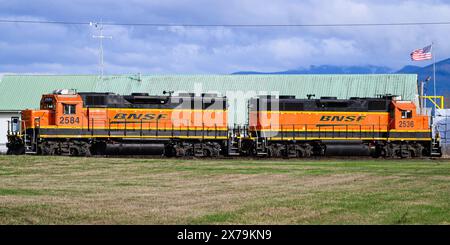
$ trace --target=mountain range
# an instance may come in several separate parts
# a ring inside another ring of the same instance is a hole
[[[232,73],[233,74],[404,74],[409,73],[418,74],[419,81],[425,81],[430,76],[430,80],[426,83],[426,94],[433,94],[433,64],[422,67],[407,65],[397,71],[385,66],[376,66],[372,65],[360,66],[345,66],[323,65],[317,66],[313,65],[308,68],[301,68],[283,71],[269,72],[247,71],[243,71]],[[436,69],[436,89],[438,94],[450,93],[450,58],[435,63]]]

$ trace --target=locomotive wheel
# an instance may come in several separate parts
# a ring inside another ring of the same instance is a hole
[[[275,157],[274,154],[273,149],[269,148],[267,150],[267,156],[270,157]],[[256,148],[254,151],[254,152],[255,157],[257,153],[256,152]]]
[[[51,142],[43,142],[40,147],[41,149],[41,154],[44,155],[59,155],[59,151],[58,151],[59,146],[57,142],[53,142],[49,141]]]
[[[211,157],[211,153],[210,149],[204,149],[203,152],[203,157]]]
[[[276,148],[272,150],[272,156],[275,157],[282,157],[282,151],[280,149]]]
[[[380,152],[380,156],[384,158],[389,158],[394,157],[394,152],[391,146],[392,145],[385,145],[381,147]]]
[[[272,144],[267,147],[267,156],[270,157],[282,157],[284,149],[283,149],[282,145],[278,144]]]
[[[174,148],[175,152],[175,156],[178,157],[182,157],[186,156],[186,149],[184,147],[176,145]]]
[[[425,147],[422,147],[424,146],[418,143],[414,143],[416,144],[410,145],[411,156],[414,157],[422,157],[424,155],[424,151]]]
[[[186,149],[184,155],[185,156],[193,156],[193,151],[190,147],[189,149]]]
[[[68,153],[72,156],[79,156],[80,154],[80,149],[79,151],[78,147],[71,147],[69,150],[70,153]]]
[[[40,151],[41,155],[48,155],[48,151],[47,148],[42,145],[40,146],[41,150]]]
[[[411,154],[407,144],[401,143],[403,144],[393,144],[392,147],[392,157],[403,158],[410,158],[411,156]]]
[[[400,158],[411,158],[411,152],[408,150],[402,149],[400,152]]]
[[[311,145],[307,144],[306,144],[302,146],[304,150],[304,157],[311,157],[313,153],[313,147]]]
[[[59,155],[59,151],[55,148],[51,148],[49,152],[49,155],[55,156],[53,155]]]
[[[87,157],[91,156],[90,145],[91,144],[85,143],[80,147],[81,149],[81,153],[82,155]]]
[[[305,153],[304,149],[301,149],[297,150],[297,157],[302,158],[300,157],[305,157]]]

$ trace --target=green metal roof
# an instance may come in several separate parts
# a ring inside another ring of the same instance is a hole
[[[116,75],[106,76],[102,79],[96,75],[4,75],[0,84],[0,110],[20,110],[26,108],[38,108],[41,94],[52,92],[54,89],[65,88],[73,88],[80,92],[112,92],[120,94],[129,94],[133,92],[145,92],[155,95],[161,95],[163,91],[204,92],[217,92],[232,98],[235,94],[241,102],[246,98],[260,94],[294,95],[298,98],[306,98],[306,94],[315,94],[316,99],[322,96],[335,96],[339,98],[360,97],[374,97],[380,94],[391,94],[400,95],[405,100],[417,100],[417,74],[375,74],[371,75],[141,75]],[[230,106],[236,108],[230,116],[230,123],[245,123],[245,104],[237,105],[236,101],[230,100]]]
[[[92,91],[94,88],[97,80],[96,76],[63,76],[41,75],[4,75],[0,83],[0,110],[21,110],[27,108],[39,108],[40,99],[42,94],[50,93],[54,90],[60,88],[73,88],[79,91]]]

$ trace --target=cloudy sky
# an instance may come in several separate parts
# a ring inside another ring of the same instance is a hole
[[[158,74],[182,74],[215,73],[224,74],[242,70],[273,71],[292,69],[314,65],[378,65],[397,69],[409,64],[426,66],[427,62],[412,63],[408,55],[413,49],[425,46],[434,41],[437,60],[450,57],[449,25],[417,26],[323,27],[268,27],[264,28],[252,27],[241,28],[219,27],[159,27],[137,26],[108,26],[104,26],[104,34],[114,37],[104,41],[105,74],[131,73]],[[424,0],[415,1],[313,0],[298,1],[294,0],[263,1],[259,0],[198,0],[194,1],[176,0],[129,0],[125,1],[87,0],[68,1],[50,0],[0,0],[0,20],[30,20],[84,22],[97,21],[120,23],[210,24],[322,24],[347,23],[430,22],[450,21],[450,1]],[[94,74],[99,72],[99,41],[91,37],[97,31],[88,25],[60,25],[0,23],[0,73]]]

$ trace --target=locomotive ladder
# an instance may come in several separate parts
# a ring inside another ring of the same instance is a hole
[[[436,139],[436,137],[432,139],[431,148],[431,156],[434,157],[440,157],[442,156],[442,152],[439,139]]]
[[[235,156],[240,155],[239,150],[241,147],[241,132],[239,127],[235,127],[237,126],[235,124],[231,131],[229,136],[228,139],[228,155],[231,156]]]
[[[25,154],[37,154],[38,144],[38,138],[37,134],[39,131],[39,127],[37,123],[36,125],[36,121],[40,123],[40,119],[41,118],[37,117],[35,119],[34,117],[35,123],[35,127],[33,127],[33,131],[32,135],[26,135],[25,133],[24,142]]]
[[[255,130],[256,134],[255,146],[256,150],[256,155],[259,156],[266,156],[268,154],[267,151],[266,142],[264,138],[266,137],[260,137],[259,132],[258,130]]]

